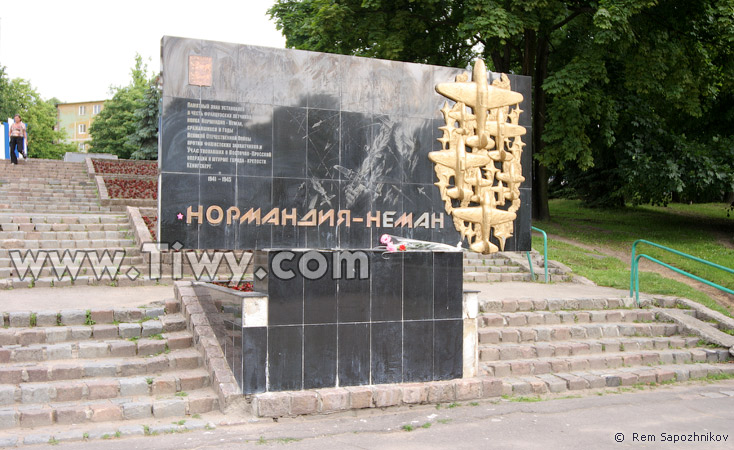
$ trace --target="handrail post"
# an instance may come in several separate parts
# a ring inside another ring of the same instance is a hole
[[[547,255],[548,251],[548,242],[547,233],[543,230],[536,227],[531,226],[531,230],[534,230],[542,233],[544,241],[544,261],[545,279],[545,283],[548,283],[548,259]],[[529,254],[528,255],[529,262],[530,261]],[[532,270],[532,263],[531,265],[531,272]]]
[[[631,263],[630,272],[631,270],[630,279],[630,297],[634,296],[633,295],[633,289],[636,269],[637,265],[637,261],[635,259],[636,251],[636,247],[639,242],[643,241],[642,239],[638,239],[632,244],[631,255]]]
[[[531,281],[535,281],[535,277],[534,272],[533,265],[530,254],[530,251],[527,251],[526,254],[528,261],[531,274]]]

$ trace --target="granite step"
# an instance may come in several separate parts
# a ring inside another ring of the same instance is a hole
[[[116,308],[73,309],[0,312],[0,325],[6,328],[8,333],[15,332],[17,328],[24,329],[37,329],[42,326],[51,329],[68,326],[79,326],[94,327],[94,325],[128,323],[132,322],[140,323],[152,320],[161,320],[164,324],[164,328],[175,331],[185,329],[185,320],[180,313],[180,305],[173,298],[163,302],[159,302],[146,306],[135,308],[122,307]]]
[[[5,277],[16,276],[15,267],[11,258],[0,258],[0,277]],[[145,261],[142,255],[131,256],[127,256],[127,252],[121,261],[121,266],[126,266],[139,265],[142,267]],[[29,267],[35,269],[42,266],[43,268],[41,273],[45,275],[49,275],[53,274],[48,258],[44,264],[40,259],[37,263],[30,262]],[[85,258],[81,266],[83,268],[91,268],[92,266],[89,258]],[[59,257],[63,259],[63,251],[59,250]],[[114,256],[114,250],[110,251],[110,257]],[[8,271],[12,271],[10,275],[7,275]],[[69,249],[70,252],[75,249]],[[36,255],[40,258],[40,254]],[[21,260],[23,255],[21,254]]]
[[[618,322],[635,323],[650,323],[657,320],[656,313],[648,309],[621,309],[619,310],[588,310],[566,311],[536,311],[509,313],[500,312],[496,313],[484,313],[479,315],[478,319],[479,327],[526,326],[550,324],[598,323]]]
[[[119,358],[124,357],[169,355],[173,360],[190,358],[193,354],[198,358],[198,351],[188,352],[186,345],[190,344],[190,339],[183,338],[170,340],[171,345],[180,345],[184,348],[172,350],[168,346],[169,339],[160,340],[156,339],[142,338],[137,341],[131,341],[119,339],[112,341],[73,342],[69,343],[17,345],[4,345],[0,352],[0,359],[9,363],[21,363],[51,361]]]
[[[561,357],[599,354],[604,353],[625,351],[656,350],[695,348],[700,345],[700,339],[696,337],[685,337],[673,336],[671,337],[643,338],[609,338],[598,340],[575,340],[552,343],[524,344],[485,344],[479,346],[480,360],[485,362],[492,361],[523,359],[529,359],[541,357]]]
[[[62,367],[53,374],[60,378],[54,380],[25,381],[11,380],[11,383],[0,383],[0,408],[18,404],[26,405],[62,402],[75,402],[136,396],[156,396],[179,393],[187,393],[211,386],[210,374],[203,368],[187,370],[179,370],[174,373],[147,376],[121,377],[97,377],[89,379],[81,379],[82,371],[72,366]],[[29,377],[39,374],[31,371]]]
[[[25,224],[29,223],[40,224],[82,224],[86,225],[97,224],[127,224],[128,220],[125,215],[115,214],[93,215],[65,214],[57,215],[52,213],[25,215],[14,215],[11,213],[0,213],[0,224],[4,225],[10,223]]]
[[[677,335],[680,331],[678,325],[670,323],[620,323],[608,322],[601,323],[556,324],[552,325],[517,327],[503,327],[483,328],[479,330],[479,344],[534,342],[565,341],[573,339],[596,339],[612,337],[636,337],[640,336],[649,337],[660,337]]]
[[[82,403],[76,402],[55,402],[42,405],[18,405],[0,410],[0,427],[5,429],[18,428],[34,428],[54,425],[61,426],[89,423],[106,423],[149,418],[181,418],[196,414],[209,412],[218,408],[218,398],[210,388],[188,391],[186,396],[171,395],[154,397],[146,396],[133,396],[89,401]]]
[[[643,351],[605,352],[603,354],[573,355],[557,357],[537,357],[533,359],[519,359],[484,362],[480,365],[484,375],[499,377],[522,375],[534,375],[552,373],[563,373],[577,371],[613,369],[622,367],[655,366],[663,364],[724,363],[732,359],[727,349],[693,348]]]
[[[465,272],[463,278],[465,282],[522,282],[533,281],[530,273],[519,272],[515,273],[491,273],[469,272]]]
[[[118,252],[124,252],[124,257],[134,257],[142,255],[141,249],[133,244],[124,246],[118,245],[110,245],[106,247],[99,242],[95,242],[101,245],[94,247],[81,245],[89,241],[78,241],[79,247],[65,247],[58,245],[56,247],[40,248],[0,248],[0,258],[5,259],[10,259],[10,251],[21,251],[21,260],[27,250],[31,253],[27,256],[32,260],[38,260],[41,254],[47,254],[51,252],[57,252],[61,257],[68,250],[74,250],[96,255],[101,259],[106,253],[111,258]],[[106,240],[101,241],[106,243]]]
[[[722,374],[734,375],[734,364],[721,364],[702,363],[698,364],[669,364],[651,367],[627,367],[598,370],[576,371],[560,373],[506,377],[502,379],[504,395],[537,395],[549,393],[559,393],[589,389],[615,388],[651,384],[660,384],[700,379]]]
[[[59,344],[67,342],[101,341],[106,339],[111,348],[112,353],[131,351],[133,355],[141,353],[143,348],[147,348],[163,346],[170,349],[186,348],[191,346],[192,337],[190,333],[182,331],[172,332],[165,330],[161,320],[150,320],[138,323],[97,324],[93,325],[21,328],[14,328],[0,329],[0,345],[9,346],[25,346],[35,344]],[[129,349],[108,339],[120,339],[132,344]],[[156,339],[159,344],[153,345],[147,342],[147,338]],[[5,351],[7,349],[0,349],[0,353]],[[170,329],[171,323],[167,323]]]
[[[88,239],[80,240],[69,238],[71,239],[38,239],[32,240],[10,239],[0,239],[0,247],[7,249],[39,249],[43,250],[52,249],[73,249],[77,248],[92,249],[98,248],[103,249],[119,247],[135,247],[134,239],[128,238],[118,238]]]
[[[522,298],[512,299],[491,300],[487,299],[480,299],[479,305],[481,313],[500,312],[522,312],[541,311],[546,310],[551,312],[560,311],[589,310],[622,309],[620,308],[632,307],[634,301],[627,297],[599,297],[565,299],[559,298],[537,299]],[[675,302],[670,302],[661,306],[668,308],[675,306]]]
[[[9,240],[37,240],[41,241],[48,240],[54,240],[58,241],[65,240],[113,240],[128,239],[131,232],[123,228],[121,229],[120,225],[113,225],[118,229],[103,231],[105,230],[95,231],[88,230],[74,231],[35,231],[0,231],[0,243]],[[68,224],[65,228],[69,228]]]

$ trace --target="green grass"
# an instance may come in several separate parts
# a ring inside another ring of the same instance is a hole
[[[734,219],[726,218],[723,204],[689,205],[672,205],[667,208],[646,206],[642,207],[629,207],[622,210],[604,210],[584,208],[579,202],[568,200],[552,200],[550,204],[552,220],[548,222],[537,222],[533,224],[549,233],[589,245],[599,246],[624,253],[628,259],[623,261],[605,254],[549,239],[549,258],[560,261],[572,268],[574,272],[593,281],[599,285],[629,290],[630,271],[628,267],[632,243],[637,239],[646,239],[724,266],[734,268],[734,249],[727,248],[719,242],[720,235],[734,236]],[[668,279],[657,274],[643,271],[640,275],[640,290],[646,293],[686,297],[727,315],[732,315],[707,295],[683,283]],[[706,266],[643,244],[638,244],[637,253],[644,253],[728,288],[734,289],[734,276],[724,271]],[[542,251],[542,236],[533,235],[533,247]]]
[[[609,210],[584,208],[579,201],[563,200],[551,200],[550,205],[552,220],[548,222],[537,222],[539,227],[550,233],[571,238],[590,245],[601,245],[630,254],[632,243],[638,239],[645,239],[734,269],[734,249],[725,247],[718,239],[724,239],[734,245],[734,219],[726,217],[725,204],[706,204],[694,205],[672,204],[667,207],[642,206],[625,208],[621,210]],[[638,244],[638,253],[644,253],[734,290],[734,277],[729,273],[700,264],[644,244]]]

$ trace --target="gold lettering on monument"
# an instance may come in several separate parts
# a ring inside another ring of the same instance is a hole
[[[510,90],[510,81],[505,74],[489,85],[484,62],[477,59],[470,82],[466,73],[459,75],[454,83],[441,83],[436,86],[437,93],[457,102],[450,108],[447,101],[441,110],[445,120],[445,126],[440,127],[444,135],[440,140],[443,150],[430,152],[429,157],[434,164],[438,182],[434,184],[439,188],[447,213],[451,215],[456,228],[469,243],[471,250],[481,253],[492,253],[504,248],[506,240],[513,235],[513,223],[520,205],[520,185],[525,179],[522,175],[521,158],[524,144],[520,137],[526,133],[525,128],[518,125],[522,95]],[[500,245],[491,242],[492,238]]]

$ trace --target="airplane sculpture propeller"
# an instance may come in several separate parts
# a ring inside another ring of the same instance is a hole
[[[521,94],[511,91],[508,77],[504,74],[489,85],[484,61],[477,60],[473,70],[472,81],[468,81],[468,74],[460,74],[453,83],[439,83],[436,87],[436,92],[456,102],[451,108],[446,102],[441,110],[446,123],[441,128],[443,135],[439,140],[443,150],[430,152],[429,157],[434,164],[438,180],[435,184],[439,189],[445,204],[446,212],[452,216],[456,228],[468,241],[471,250],[485,254],[504,250],[506,240],[513,235],[513,223],[520,205],[520,184],[526,179],[522,176],[521,157],[524,144],[520,138],[527,131],[517,123],[521,112],[519,105],[524,98]]]

